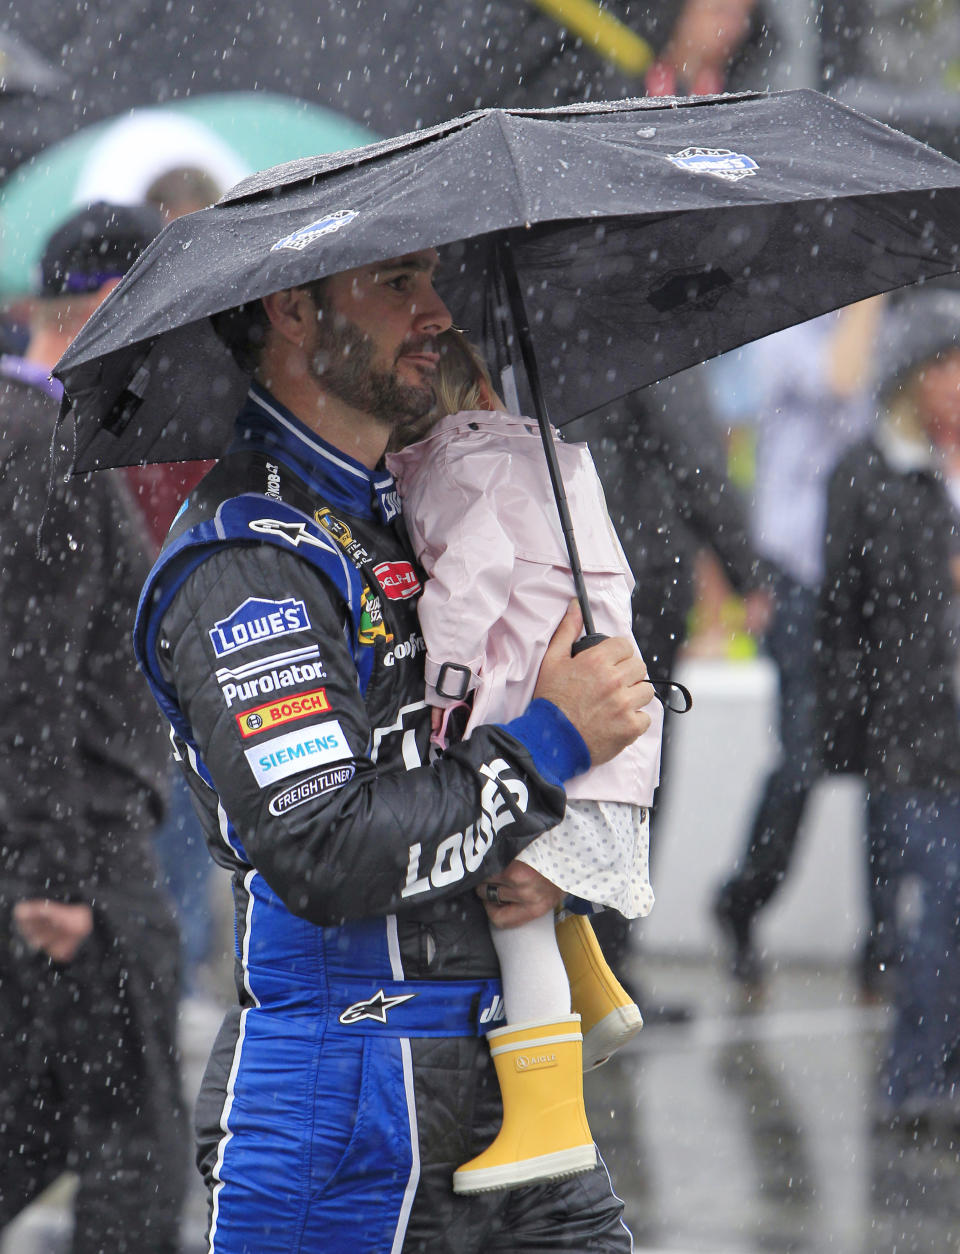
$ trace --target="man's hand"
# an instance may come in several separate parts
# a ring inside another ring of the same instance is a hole
[[[647,669],[630,640],[613,637],[572,657],[571,648],[583,628],[578,603],[572,602],[549,644],[542,662],[534,694],[555,704],[575,726],[587,745],[593,766],[608,761],[630,744],[650,726],[650,716],[642,709],[654,698],[654,690],[646,680]]]
[[[31,899],[16,903],[13,912],[14,923],[26,943],[32,948],[44,952],[56,963],[70,963],[83,943],[93,931],[93,910],[88,904],[69,904],[41,899]]]
[[[515,860],[496,876],[477,886],[476,891],[483,902],[492,926],[504,928],[515,927],[555,910],[565,897],[565,892],[525,863]]]
[[[763,637],[768,630],[772,617],[775,603],[773,593],[767,588],[758,588],[750,591],[744,596],[744,624],[748,633],[755,638]]]
[[[675,71],[681,94],[709,94],[722,91],[729,65],[749,32],[752,12],[758,0],[686,0],[678,16],[668,43],[660,55],[660,62]]]

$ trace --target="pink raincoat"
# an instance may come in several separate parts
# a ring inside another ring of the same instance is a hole
[[[398,483],[407,527],[415,550],[429,577],[418,608],[426,646],[427,698],[431,705],[449,705],[434,689],[442,662],[463,664],[473,672],[473,708],[467,731],[482,723],[506,721],[522,713],[532,696],[545,648],[575,592],[539,431],[532,421],[498,412],[472,411],[446,416],[419,442],[388,456],[387,462]],[[557,443],[557,451],[597,631],[632,639],[630,599],[634,581],[607,511],[599,478],[586,445]],[[650,728],[617,758],[567,782],[567,797],[650,806],[658,781],[663,710],[656,699],[646,707],[653,720]]]

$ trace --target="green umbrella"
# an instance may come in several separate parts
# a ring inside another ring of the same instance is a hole
[[[27,293],[46,238],[74,207],[93,198],[128,203],[141,199],[150,181],[147,173],[160,174],[165,152],[171,164],[202,165],[225,188],[248,173],[297,158],[362,146],[377,138],[370,131],[333,111],[289,97],[264,92],[211,93],[155,107],[135,110],[91,126],[41,151],[29,162],[17,169],[0,187],[0,297],[9,298]]]

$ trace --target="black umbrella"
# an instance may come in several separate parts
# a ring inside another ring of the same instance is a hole
[[[63,380],[76,422],[75,469],[218,456],[225,446],[247,382],[213,331],[208,316],[280,288],[429,246],[445,247],[447,273],[438,284],[458,323],[482,341],[510,399],[559,427],[661,377],[839,305],[960,268],[960,165],[816,92],[800,91],[710,98],[637,100],[544,110],[481,110],[436,127],[355,150],[291,163],[248,178],[209,209],[176,220],[158,237],[73,343],[54,372]]]

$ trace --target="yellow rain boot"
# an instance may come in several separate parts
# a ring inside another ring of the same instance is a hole
[[[639,1009],[617,979],[605,959],[588,918],[578,914],[569,914],[556,924],[557,941],[570,984],[572,1009],[581,1016],[583,1039],[583,1069],[590,1070],[607,1061],[613,1052],[635,1036],[644,1025]]]
[[[487,1036],[501,1090],[504,1114],[501,1129],[491,1146],[453,1173],[453,1191],[461,1195],[508,1188],[565,1177],[593,1169],[598,1161],[583,1102],[580,1020],[576,1014],[554,1021],[539,1021],[492,1030]]]

